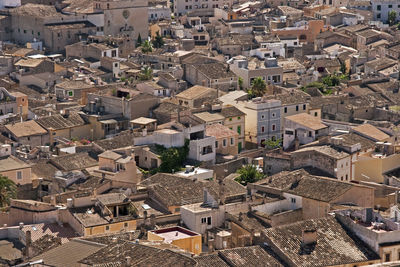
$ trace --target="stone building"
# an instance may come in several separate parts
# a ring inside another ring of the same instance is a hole
[[[148,37],[148,1],[146,0],[131,1],[125,0],[112,1],[104,0],[97,0],[94,4],[96,10],[102,11],[104,14],[104,35],[119,36],[123,36],[130,37],[132,41],[136,41],[139,35],[140,35],[143,41]]]

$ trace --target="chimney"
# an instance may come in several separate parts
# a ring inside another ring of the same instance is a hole
[[[308,229],[304,229],[302,233],[302,245],[305,246],[318,243],[317,242],[317,230],[314,228],[310,228]]]
[[[50,200],[50,204],[54,206],[56,206],[56,200],[55,196],[51,196]]]
[[[26,239],[25,243],[26,247],[30,246],[32,242],[31,232],[29,229],[26,233]]]
[[[129,234],[129,240],[132,241],[135,239],[135,232],[134,231],[130,231]]]
[[[126,266],[130,266],[131,264],[131,257],[130,256],[126,256],[125,259]]]

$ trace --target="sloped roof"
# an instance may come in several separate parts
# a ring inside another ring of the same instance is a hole
[[[321,122],[323,121],[319,118],[314,116],[312,116],[306,113],[302,113],[294,115],[290,116],[288,116],[284,119],[292,121],[298,124],[306,127],[313,130],[317,130],[326,128],[329,127]]]
[[[275,227],[263,230],[266,237],[286,256],[286,260],[290,261],[292,265],[301,267],[332,266],[337,266],[372,260],[378,260],[379,256],[360,240],[355,237],[349,235],[348,233],[334,217],[330,216],[329,217],[302,221],[287,225]],[[301,246],[302,242],[302,231],[306,229],[315,229],[317,232],[317,241],[314,247],[310,247],[308,252],[303,250]]]
[[[84,125],[86,123],[85,122],[79,114],[75,113],[72,113],[68,116],[62,116],[61,114],[57,114],[50,116],[42,117],[37,120],[38,123],[42,126],[47,129],[52,129],[56,130],[70,128]]]
[[[43,135],[47,134],[47,131],[43,128],[35,121],[31,120],[32,121],[26,121],[13,124],[9,124],[5,126],[8,131],[9,131],[18,138],[19,137],[23,137],[35,135]]]
[[[43,263],[49,266],[60,267],[71,266],[81,266],[77,262],[90,255],[91,255],[99,250],[104,247],[104,245],[96,243],[78,239],[74,239],[69,242],[63,245],[48,251],[44,253],[33,258],[32,261],[43,260]]]
[[[353,128],[353,130],[354,132],[359,133],[359,134],[375,141],[384,141],[390,138],[391,137],[374,126],[370,124],[364,124]]]
[[[158,199],[168,206],[179,206],[185,204],[191,204],[203,202],[203,188],[207,188],[210,194],[217,198],[219,195],[218,183],[214,181],[197,181],[197,182],[171,174],[163,173],[158,173],[141,182],[141,186],[147,186],[154,194]],[[226,197],[245,194],[247,189],[234,180],[224,179],[225,193]]]
[[[89,156],[88,153],[77,153],[73,154],[70,154],[53,158],[49,161],[59,169],[63,171],[81,170],[86,168],[93,167],[98,165],[97,161]]]
[[[217,90],[211,88],[198,85],[196,85],[182,92],[175,96],[177,97],[191,100],[201,96],[207,93],[209,93]]]
[[[48,235],[61,238],[62,245],[63,244],[69,242],[69,239],[76,237],[79,235],[68,225],[63,225],[61,226],[57,223],[52,223],[48,224],[44,223],[38,223],[40,224],[25,225],[22,229],[22,231],[26,233],[28,231],[32,232],[31,233],[32,242],[34,242],[46,235]]]
[[[234,131],[223,125],[216,123],[217,124],[207,125],[206,128],[206,135],[209,136],[213,136],[218,139],[219,138],[226,138],[238,136],[238,133]]]
[[[123,156],[115,152],[108,150],[98,155],[98,157],[100,157],[108,159],[116,160],[122,157]]]
[[[31,167],[32,166],[28,164],[17,158],[13,156],[7,156],[9,157],[1,158],[0,159],[0,172],[2,172],[27,168]]]
[[[295,171],[287,172],[289,171],[284,171],[257,182],[256,184],[263,185],[280,190],[295,195],[301,196],[307,198],[325,202],[330,202],[342,195],[356,185],[350,183],[339,181],[334,179],[316,176],[312,176],[304,170],[300,169]]]
[[[241,267],[256,266],[264,266],[266,267],[271,266],[278,267],[283,265],[269,253],[259,246],[252,246],[248,247],[242,247],[230,249],[222,250],[217,253],[231,266]]]

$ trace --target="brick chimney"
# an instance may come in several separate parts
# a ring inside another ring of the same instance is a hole
[[[305,246],[315,244],[317,243],[317,230],[314,228],[306,228],[308,229],[304,229],[302,233],[302,245]]]

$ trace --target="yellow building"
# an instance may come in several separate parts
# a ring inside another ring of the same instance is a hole
[[[197,233],[178,226],[179,227],[173,227],[156,230],[150,231],[148,233],[148,241],[162,241],[166,243],[174,245],[189,252],[199,255],[202,251],[202,244],[201,235]]]
[[[370,152],[359,156],[358,160],[354,164],[354,180],[362,180],[370,182],[383,183],[384,181],[384,174],[400,167],[400,153],[395,153],[388,155],[384,153],[379,151]]]
[[[6,176],[7,177],[15,183],[18,184],[27,184],[32,183],[31,174],[31,165],[28,164],[24,162],[13,156],[8,156],[8,157],[0,159],[0,175]]]

